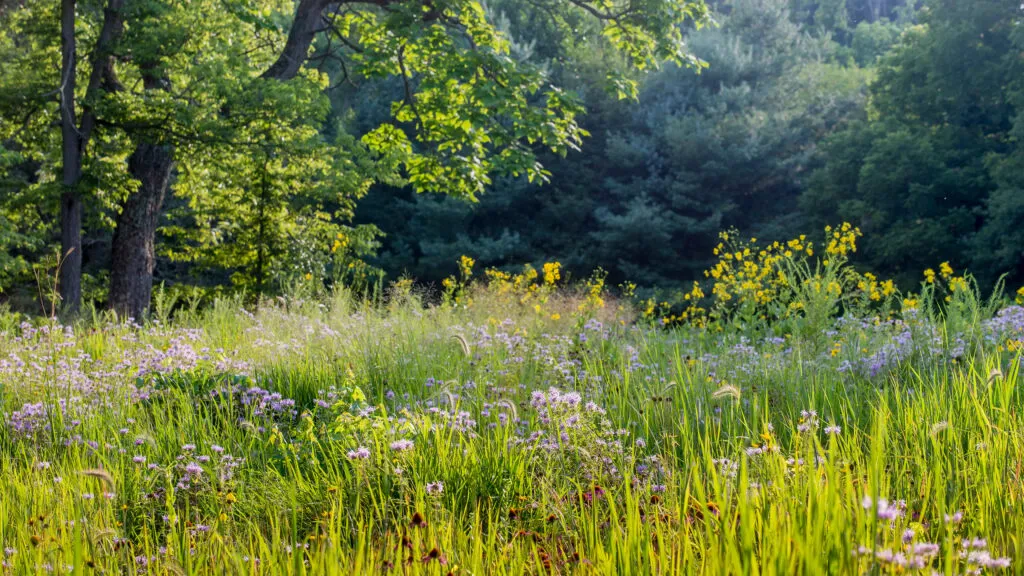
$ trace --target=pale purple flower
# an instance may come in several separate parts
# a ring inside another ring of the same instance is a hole
[[[347,451],[347,457],[351,460],[364,460],[369,458],[371,454],[368,448],[364,447],[359,447],[358,449]]]
[[[403,439],[392,442],[389,446],[391,450],[398,452],[409,450],[413,448],[414,444],[412,440]]]

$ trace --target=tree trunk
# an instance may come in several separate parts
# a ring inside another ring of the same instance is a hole
[[[77,67],[76,50],[75,19],[76,0],[61,0],[61,44],[62,58],[60,96],[62,143],[62,177],[63,189],[60,204],[61,242],[61,260],[59,274],[59,289],[63,309],[75,313],[80,305],[81,291],[82,240],[81,236],[82,204],[78,187],[82,173],[82,141],[77,123],[75,105],[75,92]]]
[[[86,90],[81,125],[77,121],[75,97],[77,66],[77,50],[75,29],[76,17],[76,0],[61,0],[61,83],[59,90],[62,143],[62,179],[63,189],[60,204],[61,242],[61,261],[59,275],[59,289],[63,310],[74,313],[79,310],[81,299],[82,250],[82,218],[83,206],[80,185],[82,176],[83,156],[96,119],[90,105],[98,95],[103,74],[108,66],[112,66],[111,55],[113,46],[120,37],[123,27],[122,14],[123,0],[109,0],[91,64],[90,78]]]
[[[173,167],[173,147],[168,144],[140,143],[129,160],[129,169],[134,178],[140,181],[139,189],[128,196],[117,219],[112,248],[111,281],[109,298],[112,309],[120,316],[141,320],[150,303],[155,262],[155,236],[164,199]]]
[[[153,272],[155,264],[155,235],[173,166],[173,149],[171,145],[142,141],[129,159],[129,171],[140,183],[139,189],[128,196],[117,219],[112,248],[111,281],[109,298],[111,307],[122,317],[142,318],[151,301]],[[282,80],[294,78],[304,62],[322,17],[322,12],[331,0],[300,0],[285,46],[278,58],[263,74],[264,78]],[[158,79],[146,74],[154,66],[142,64],[145,89],[166,89],[167,79]],[[124,0],[109,0],[116,3]]]
[[[263,78],[282,80],[288,80],[295,77],[307,58],[309,48],[321,23],[323,10],[331,2],[328,0],[301,0],[298,4],[285,46],[278,58],[262,75]]]

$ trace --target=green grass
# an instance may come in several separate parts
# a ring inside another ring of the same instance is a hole
[[[410,302],[371,307],[340,296],[326,303],[291,302],[247,314],[230,300],[164,324],[135,327],[96,320],[65,330],[42,321],[34,329],[10,328],[0,338],[0,391],[6,418],[0,437],[0,537],[8,573],[119,574],[651,574],[834,574],[906,572],[895,560],[921,561],[924,573],[962,574],[989,558],[1008,557],[1011,566],[984,571],[1024,574],[1024,452],[1020,355],[1005,346],[1023,326],[968,320],[913,320],[905,326],[844,321],[810,337],[769,340],[756,333],[661,329],[634,323],[628,311],[608,305],[599,330],[566,308],[560,321],[482,299],[471,307],[424,308]],[[869,360],[903,333],[912,334],[899,355],[872,375]],[[963,540],[986,539],[968,562]],[[413,442],[409,450],[391,449],[400,439]]]

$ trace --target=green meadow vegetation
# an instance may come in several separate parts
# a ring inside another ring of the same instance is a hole
[[[1024,3],[1007,0],[0,0],[0,575],[613,575],[1024,574]]]
[[[433,299],[405,280],[370,298],[344,291],[267,300],[249,312],[241,299],[221,299],[203,310],[164,301],[142,326],[99,313],[68,325],[8,313],[0,317],[0,374],[5,421],[0,437],[0,533],[6,572],[14,574],[683,574],[1020,573],[1024,523],[1024,395],[1020,370],[1024,309],[1002,294],[982,299],[969,277],[957,277],[945,266],[924,276],[919,294],[883,293],[885,281],[865,285],[844,259],[856,246],[857,230],[846,225],[827,237],[818,257],[809,241],[775,259],[767,247],[760,265],[810,275],[790,281],[806,288],[788,293],[766,286],[722,300],[746,257],[721,250],[716,283],[700,321],[669,320],[604,285],[602,274],[570,282],[556,262],[514,275],[494,269],[475,275],[471,258]],[[765,289],[782,303],[771,316],[757,313]],[[806,312],[823,304],[837,313],[821,316]]]

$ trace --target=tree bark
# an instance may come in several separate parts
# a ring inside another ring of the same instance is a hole
[[[173,145],[158,142],[156,138],[144,136],[129,159],[129,172],[140,184],[138,189],[127,197],[118,216],[112,246],[111,279],[109,297],[110,306],[119,316],[141,320],[151,304],[153,274],[155,263],[155,236],[173,167]],[[263,78],[287,80],[295,77],[305,61],[309,47],[313,40],[327,0],[300,0],[286,45],[279,57],[263,74]],[[167,82],[166,78],[154,78],[146,73],[155,67],[151,64],[141,64],[145,90],[165,89]]]
[[[127,198],[117,219],[112,248],[111,281],[109,298],[112,309],[122,317],[141,319],[150,305],[155,257],[155,234],[173,168],[173,145],[155,142],[153,138],[147,138],[138,144],[129,161],[129,171],[140,183],[139,189]],[[308,51],[320,26],[323,10],[335,0],[300,0],[285,46],[277,60],[262,74],[262,78],[286,81],[295,78],[307,58]],[[166,79],[155,79],[146,75],[147,66],[142,65],[145,89],[164,89],[167,83]],[[387,0],[371,0],[371,3],[382,4]],[[116,3],[124,0],[109,0]]]
[[[77,68],[75,22],[76,0],[61,0],[61,42],[62,58],[60,96],[62,145],[62,180],[63,188],[60,205],[61,239],[61,260],[59,274],[59,288],[63,309],[74,313],[78,310],[81,298],[81,280],[82,240],[81,236],[82,202],[78,187],[82,173],[82,152],[83,142],[77,124],[75,105],[75,93]]]
[[[112,245],[111,280],[109,296],[110,307],[121,317],[141,320],[150,305],[155,261],[155,236],[174,165],[174,146],[156,134],[141,133],[135,150],[128,160],[129,173],[140,183],[138,189],[128,195],[117,218]],[[140,67],[145,91],[168,90],[169,80],[158,72],[158,62],[141,62]]]
[[[77,49],[75,29],[76,17],[76,0],[61,0],[61,49],[62,55],[60,95],[62,146],[62,180],[63,188],[60,205],[61,241],[61,263],[59,273],[59,290],[64,310],[73,313],[79,310],[81,299],[82,250],[82,219],[83,205],[80,185],[82,176],[83,156],[96,120],[92,105],[98,96],[104,72],[111,63],[112,48],[119,38],[123,29],[122,14],[123,0],[109,0],[104,12],[104,20],[92,58],[90,76],[86,90],[80,126],[77,119],[75,96],[77,65]]]
[[[112,248],[110,306],[120,316],[140,320],[150,306],[155,260],[155,237],[163,203],[173,167],[173,147],[168,144],[157,144],[144,142],[139,144],[129,159],[129,171],[140,183],[138,190],[128,196],[117,219]]]
[[[262,75],[263,78],[282,80],[288,80],[294,78],[307,58],[309,49],[319,27],[323,11],[330,2],[326,0],[300,0],[285,46],[278,58]]]

